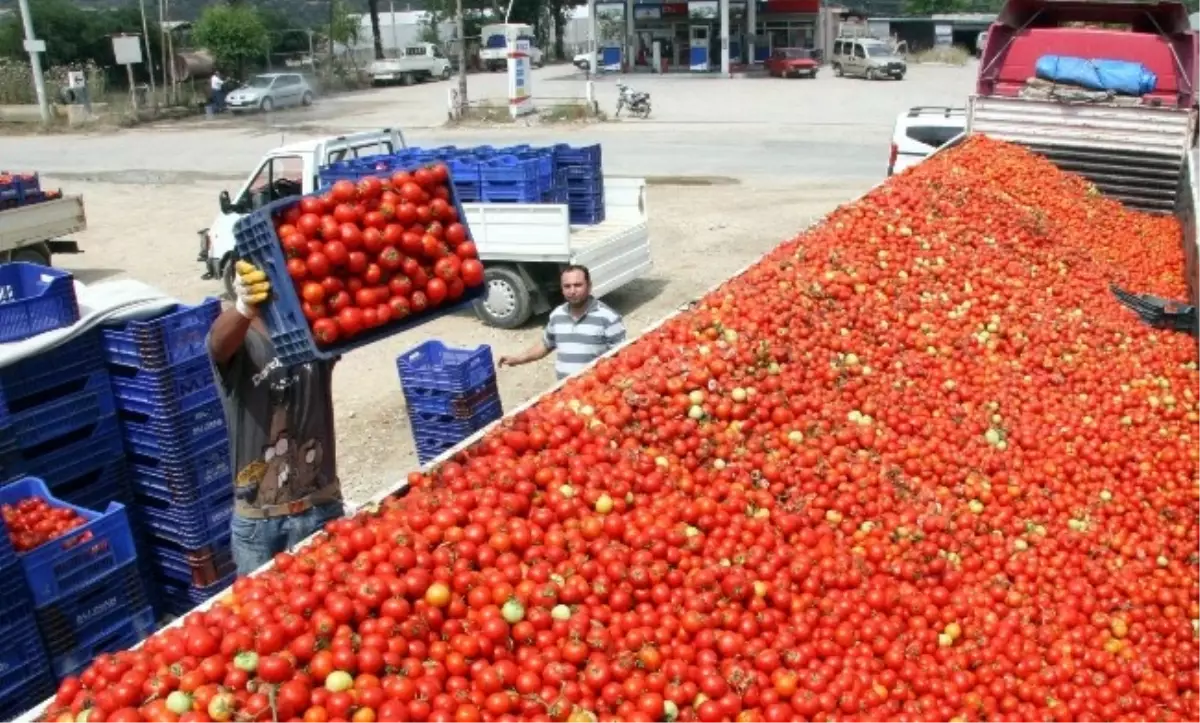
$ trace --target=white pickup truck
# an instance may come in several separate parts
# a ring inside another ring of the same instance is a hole
[[[543,52],[537,47],[532,27],[524,24],[495,24],[483,26],[481,30],[482,46],[478,53],[481,67],[493,72],[506,69],[508,60],[507,39],[511,36],[528,39],[530,43],[530,64],[534,67],[541,68],[544,64]]]
[[[368,71],[374,85],[381,85],[397,83],[403,86],[434,79],[448,79],[452,73],[451,64],[438,45],[431,43],[422,43],[403,47],[401,56],[394,58],[386,58],[374,61],[370,65]]]
[[[63,236],[85,230],[87,225],[82,196],[64,196],[54,199],[0,210],[0,262],[19,261],[50,265],[54,254],[79,253],[77,242],[62,239]]]
[[[509,329],[523,325],[531,316],[547,312],[559,301],[558,277],[562,266],[579,263],[590,268],[595,296],[602,296],[646,274],[652,269],[644,179],[610,178],[604,184],[606,220],[598,225],[582,226],[571,225],[568,208],[565,204],[462,203],[467,224],[486,269],[487,295],[474,306],[479,317],[489,325]],[[206,266],[205,278],[222,278],[231,292],[236,245],[232,227],[240,217],[274,201],[294,195],[313,193],[319,186],[319,172],[324,166],[345,159],[390,153],[406,147],[402,134],[393,128],[288,144],[268,152],[234,197],[223,191],[220,196],[221,211],[210,227],[200,231],[201,260]]]

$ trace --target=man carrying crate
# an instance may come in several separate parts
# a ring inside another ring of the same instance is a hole
[[[559,380],[563,379],[585,367],[597,358],[625,341],[626,331],[620,314],[610,307],[592,296],[590,271],[583,265],[571,265],[562,270],[560,277],[561,290],[566,301],[551,312],[541,340],[534,346],[521,354],[500,357],[498,366],[516,366],[539,360],[557,349],[555,371]]]
[[[219,379],[231,442],[235,487],[234,510],[231,523],[233,556],[240,576],[248,574],[343,514],[342,493],[336,471],[331,376],[333,363],[314,362],[287,368],[279,363],[271,340],[259,315],[259,306],[268,299],[271,287],[264,273],[247,262],[237,261],[234,287],[237,303],[218,317],[209,332],[208,346]]]

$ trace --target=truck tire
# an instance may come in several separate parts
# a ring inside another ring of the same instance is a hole
[[[48,248],[43,244],[35,244],[35,245],[18,248],[6,254],[8,262],[20,262],[37,264],[45,266],[51,266],[51,254]]]
[[[843,77],[844,73],[842,66],[838,63],[833,63],[833,70],[835,77]]]
[[[513,268],[501,266],[492,266],[485,269],[485,279],[486,291],[485,296],[474,302],[474,308],[477,315],[485,324],[503,329],[514,329],[523,325],[532,316],[532,302],[527,284],[519,273]]]

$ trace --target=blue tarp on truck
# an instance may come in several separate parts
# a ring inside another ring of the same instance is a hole
[[[1141,96],[1154,91],[1157,83],[1157,76],[1142,64],[1127,61],[1100,59],[1087,59],[1069,56],[1045,55],[1038,59],[1035,72],[1038,78],[1052,82],[1077,86],[1093,90],[1114,92],[1122,95]]]

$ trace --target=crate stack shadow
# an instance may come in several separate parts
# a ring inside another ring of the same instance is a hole
[[[503,416],[491,349],[487,344],[473,350],[450,348],[436,340],[429,340],[400,355],[397,359],[397,366],[419,462],[424,465]]]
[[[221,311],[218,299],[209,299],[196,306],[182,306],[153,320],[130,322],[121,327],[105,327],[102,331],[103,350],[123,437],[125,458],[128,464],[133,515],[150,582],[164,613],[181,615],[229,585],[235,576],[231,545],[230,518],[234,505],[229,440],[222,403],[207,348],[207,332]]]

